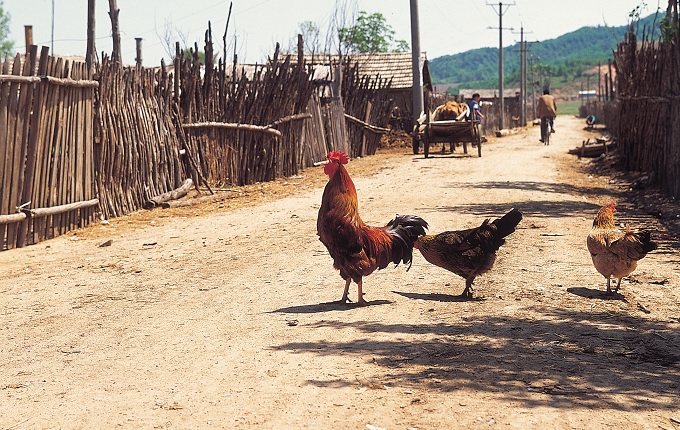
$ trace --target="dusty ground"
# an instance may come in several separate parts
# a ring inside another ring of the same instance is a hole
[[[425,159],[399,147],[347,164],[358,189],[362,218],[371,224],[382,224],[396,213],[418,213],[431,223],[431,232],[474,226],[515,206],[524,212],[525,218],[500,252],[494,270],[476,281],[476,301],[459,301],[463,280],[426,262],[417,252],[411,270],[390,267],[364,279],[368,307],[338,305],[343,285],[314,229],[325,178],[320,169],[307,169],[299,177],[221,192],[222,200],[195,207],[141,212],[29,247],[0,253],[0,429],[93,428],[441,429],[445,428],[636,429],[680,429],[680,271],[678,263],[677,204],[641,187],[639,176],[613,175],[611,157],[601,161],[581,160],[565,152],[592,135],[582,129],[582,120],[561,117],[550,147],[538,143],[536,128],[486,143],[481,158],[447,154]],[[618,202],[620,221],[653,227],[661,247],[641,261],[637,272],[622,282],[621,296],[604,296],[605,280],[593,269],[584,241],[599,205],[613,198]],[[354,284],[349,297],[357,298]]]

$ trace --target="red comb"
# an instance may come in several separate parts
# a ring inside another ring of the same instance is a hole
[[[335,150],[328,153],[326,157],[329,161],[334,162],[338,162],[341,164],[346,164],[349,162],[349,158],[345,152],[339,150]]]

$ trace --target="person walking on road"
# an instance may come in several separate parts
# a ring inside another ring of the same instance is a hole
[[[550,93],[549,89],[543,89],[543,95],[538,99],[537,108],[537,114],[541,121],[541,128],[540,126],[541,133],[540,142],[545,142],[546,136],[548,132],[553,133],[555,132],[554,127],[554,121],[557,109],[554,97]],[[550,130],[547,129],[549,125]]]

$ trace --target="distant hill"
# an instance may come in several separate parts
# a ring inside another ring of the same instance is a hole
[[[606,64],[609,59],[613,59],[613,52],[622,40],[629,27],[627,25],[618,27],[584,27],[554,39],[529,44],[529,55],[534,57],[534,70],[543,70],[557,81],[570,81],[579,76],[585,71],[601,63]],[[480,48],[453,55],[447,55],[430,60],[429,64],[433,83],[438,84],[458,84],[457,88],[492,88],[498,85],[498,48]],[[510,85],[519,81],[519,57],[520,47],[518,43],[503,49],[505,82]],[[659,15],[653,14],[636,22],[634,29],[641,35],[644,29],[648,34],[656,20],[656,34],[658,34],[659,21],[666,14],[660,13]]]

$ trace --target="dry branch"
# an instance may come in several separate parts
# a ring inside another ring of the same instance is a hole
[[[182,124],[182,128],[212,128],[235,129],[241,129],[245,130],[261,132],[265,133],[272,134],[278,137],[282,137],[283,136],[281,132],[268,126],[261,126],[248,124],[232,123],[210,122],[198,122],[200,123]]]
[[[367,123],[352,116],[348,114],[345,114],[345,117],[351,121],[361,125],[366,129],[373,132],[381,134],[386,133],[390,131],[389,129],[376,126]]]
[[[184,182],[179,188],[175,189],[152,198],[148,200],[143,204],[143,208],[147,209],[151,209],[160,206],[165,202],[172,200],[176,200],[186,195],[193,185],[193,180],[189,178],[184,181]]]
[[[46,208],[38,208],[26,210],[30,215],[33,218],[43,217],[48,216],[61,214],[80,209],[87,208],[95,206],[99,204],[99,200],[96,198],[90,200],[77,202]]]
[[[9,224],[15,223],[23,220],[26,218],[26,214],[22,212],[20,213],[4,215],[0,215],[0,225]]]
[[[0,83],[8,82],[9,83],[38,83],[42,82],[56,85],[73,87],[84,88],[99,88],[99,82],[92,80],[76,80],[68,78],[58,78],[50,76],[27,76],[5,75],[0,75]]]
[[[266,127],[272,128],[277,126],[291,121],[312,118],[312,115],[308,113],[301,113],[299,114],[291,115],[280,119],[273,122]]]

